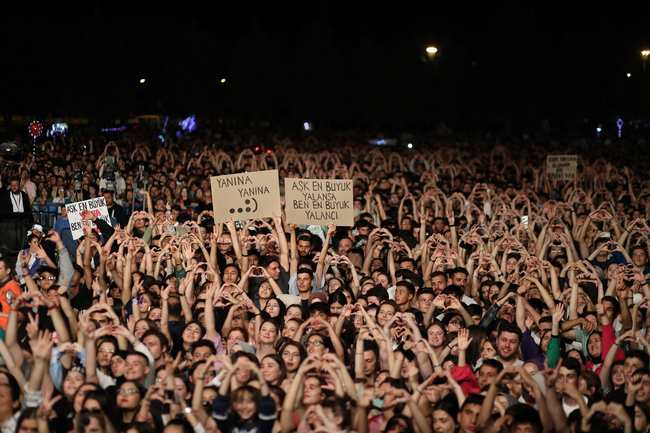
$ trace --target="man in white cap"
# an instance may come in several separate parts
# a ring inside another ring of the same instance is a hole
[[[31,229],[27,234],[28,236],[32,234],[38,236],[40,240],[43,236],[43,227],[39,224],[34,224]]]

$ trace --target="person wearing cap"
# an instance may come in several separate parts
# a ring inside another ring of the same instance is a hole
[[[368,237],[370,233],[376,226],[370,222],[365,219],[360,219],[355,223],[354,228],[357,230],[358,236]]]
[[[43,234],[44,234],[42,225],[38,224],[34,224],[27,234],[30,235],[36,235],[40,240],[43,236]]]
[[[28,236],[27,241],[28,248],[20,251],[15,267],[16,275],[21,285],[25,283],[25,277],[26,273],[30,276],[35,276],[41,266],[46,265],[53,268],[57,267],[41,246],[40,239],[35,233]]]

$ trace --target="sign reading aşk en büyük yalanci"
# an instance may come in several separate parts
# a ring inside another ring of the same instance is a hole
[[[104,197],[100,197],[74,203],[66,204],[67,217],[71,230],[74,241],[80,238],[84,235],[84,226],[92,226],[92,222],[89,220],[84,220],[81,215],[85,212],[90,212],[96,217],[105,221],[110,225],[111,225],[110,217]]]
[[[321,225],[334,224],[338,226],[353,226],[354,222],[353,195],[353,180],[285,178],[285,210],[287,222],[295,224]]]
[[[577,172],[578,155],[548,155],[547,157],[546,168],[549,179],[560,181],[573,181]]]

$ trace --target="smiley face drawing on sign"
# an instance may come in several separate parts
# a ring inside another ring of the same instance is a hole
[[[244,202],[245,208],[230,208],[229,210],[230,214],[238,213],[242,213],[244,212],[248,213],[252,212],[256,212],[258,208],[258,204],[256,199],[254,198],[249,198],[251,199],[246,199]],[[254,205],[254,207],[251,206]]]

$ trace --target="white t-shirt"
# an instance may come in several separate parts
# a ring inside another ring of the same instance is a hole
[[[570,405],[567,403],[565,398],[563,398],[562,401],[562,406],[566,416],[568,417],[573,411],[580,408],[578,404],[577,403],[574,405]],[[583,396],[585,403],[589,403],[587,398]]]

